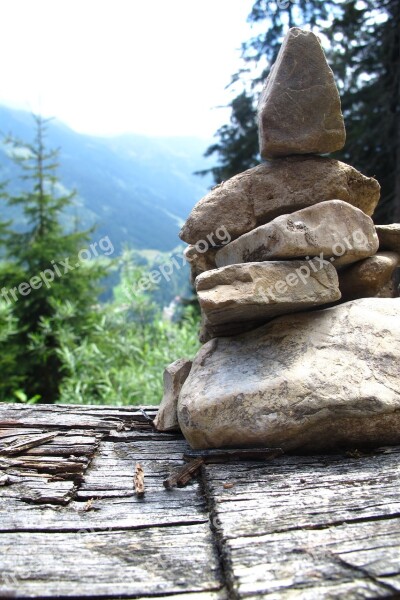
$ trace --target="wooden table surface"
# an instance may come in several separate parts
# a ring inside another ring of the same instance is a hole
[[[400,597],[400,448],[319,456],[282,456],[269,462],[237,462],[203,465],[200,476],[186,487],[166,490],[162,481],[183,464],[182,455],[189,447],[181,435],[155,433],[136,407],[64,406],[0,404],[0,597],[25,598],[151,598],[162,597],[197,600],[253,599],[388,598]],[[146,492],[142,499],[134,494],[133,477],[137,461],[144,467]],[[146,409],[153,418],[155,407]],[[41,438],[44,433],[57,434]]]

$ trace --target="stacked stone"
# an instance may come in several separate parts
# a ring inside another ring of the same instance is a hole
[[[166,421],[180,427],[193,447],[277,445],[287,448],[322,448],[343,443],[389,443],[400,440],[400,344],[399,305],[388,285],[400,260],[400,224],[375,228],[371,217],[379,199],[379,182],[336,160],[319,155],[342,149],[346,139],[338,91],[317,36],[295,27],[288,32],[259,100],[259,148],[265,162],[217,186],[194,207],[179,236],[190,245],[186,252],[199,299],[203,322],[200,341],[207,342],[192,364],[182,360],[167,369],[168,389],[157,420],[160,429]],[[369,359],[378,365],[380,353],[360,354],[356,341],[362,323],[369,323],[369,332],[382,337],[383,320],[390,335],[390,352],[386,346],[379,351],[385,356],[383,372],[373,373],[383,387],[372,391],[378,417],[369,429],[360,430],[360,401],[365,401],[366,413],[371,410],[371,395],[363,386],[363,380],[349,379],[349,365],[365,375],[371,367]],[[397,428],[381,429],[395,406]],[[378,296],[392,296],[390,300],[347,301]],[[317,312],[310,310],[340,303],[339,307]],[[336,370],[328,366],[329,356],[335,360]],[[379,325],[370,321],[374,314]],[[332,418],[336,410],[340,418]]]

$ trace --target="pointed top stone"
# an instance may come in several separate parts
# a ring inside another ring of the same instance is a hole
[[[345,130],[339,95],[332,72],[327,62],[318,37],[311,32],[296,28],[291,28],[285,37],[276,60],[267,79],[260,98],[258,110],[260,151],[263,158],[270,158],[286,156],[294,154],[307,154],[311,153],[322,154],[336,151],[342,148],[345,142]]]

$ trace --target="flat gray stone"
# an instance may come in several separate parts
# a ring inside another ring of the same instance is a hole
[[[212,235],[223,226],[232,240],[255,228],[272,220],[278,216],[294,212],[327,200],[337,199],[342,200],[360,209],[368,215],[372,215],[380,197],[380,186],[375,179],[366,177],[350,166],[337,160],[314,156],[300,156],[275,160],[269,163],[263,163],[236,176],[217,186],[195,205],[180,233],[180,238],[189,244],[195,244],[200,240],[207,240],[207,236]]]
[[[196,288],[200,305],[204,318],[202,338],[233,335],[257,326],[279,315],[311,308],[336,301],[341,298],[336,269],[328,262],[315,259],[311,261],[274,261],[233,265],[205,272],[196,279]]]
[[[177,360],[168,366],[164,371],[164,394],[154,421],[155,428],[160,431],[177,431],[180,429],[177,417],[177,404],[179,395],[182,387],[190,372],[192,361],[183,358]]]
[[[319,40],[314,33],[296,28],[291,28],[286,35],[275,63],[272,68],[260,97],[258,111],[260,154],[264,158],[270,158],[286,156],[294,154],[323,154],[339,150],[344,146],[346,137],[339,95],[334,79],[332,71],[328,65]]]
[[[280,317],[258,329],[234,338],[216,338],[204,345],[194,360],[191,372],[182,389],[178,404],[178,417],[182,432],[193,448],[252,446],[280,447],[287,451],[300,449],[314,451],[334,448],[375,446],[400,444],[400,299],[373,298],[357,300],[323,310]]]
[[[360,210],[341,200],[330,200],[275,219],[269,223],[243,235],[219,250],[215,258],[216,265],[219,267],[241,263],[302,258],[322,255],[336,266],[346,265],[375,254],[379,244],[373,220]]]

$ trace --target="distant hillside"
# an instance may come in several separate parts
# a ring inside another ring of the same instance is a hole
[[[59,176],[63,186],[69,190],[76,189],[78,193],[74,215],[79,217],[82,228],[97,223],[96,239],[108,235],[118,252],[124,243],[139,250],[146,249],[169,251],[177,246],[179,228],[195,203],[206,193],[211,181],[194,175],[194,171],[206,168],[207,162],[202,156],[208,145],[207,141],[191,138],[150,138],[139,135],[125,135],[116,137],[102,138],[79,134],[55,119],[48,126],[48,146],[60,148],[60,163]],[[0,133],[11,133],[25,141],[31,141],[34,135],[33,120],[29,113],[0,106]],[[17,179],[17,171],[0,145],[0,180],[9,179],[15,192],[21,184]],[[7,216],[10,212],[2,207],[2,216]],[[13,216],[19,222],[19,216],[16,212]]]

